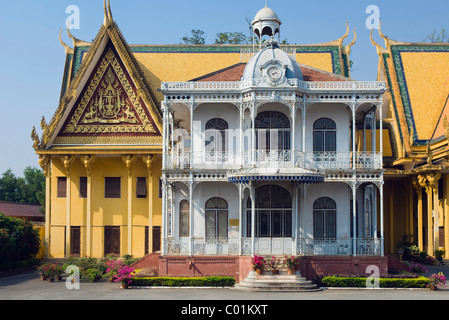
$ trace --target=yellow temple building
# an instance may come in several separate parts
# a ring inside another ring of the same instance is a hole
[[[430,255],[434,255],[434,250],[446,248],[449,243],[449,201],[448,140],[449,136],[447,114],[448,110],[449,78],[447,70],[449,66],[449,43],[409,43],[392,40],[387,37],[379,29],[379,35],[385,42],[385,47],[377,43],[371,38],[379,56],[378,79],[387,83],[388,90],[384,95],[384,115],[385,126],[390,130],[392,156],[384,156],[385,180],[385,206],[387,214],[385,224],[387,229],[386,252],[397,253],[396,245],[403,235],[407,236],[411,242],[417,243],[421,251],[425,251]]]
[[[82,41],[69,34],[73,42],[73,48],[60,40],[65,49],[66,59],[60,102],[50,122],[41,121],[41,138],[34,128],[32,134],[35,149],[46,177],[45,250],[47,258],[61,258],[75,255],[99,257],[111,253],[141,257],[161,250],[163,217],[162,164],[164,128],[162,106],[164,97],[160,90],[162,82],[182,82],[219,75],[221,81],[235,78],[235,72],[249,61],[253,53],[251,45],[129,45],[113,19],[109,4],[105,6],[105,16],[103,24],[93,42]],[[435,249],[449,244],[449,129],[448,115],[449,111],[449,44],[425,44],[397,42],[389,39],[380,33],[385,42],[385,48],[372,40],[379,56],[378,81],[384,81],[388,89],[384,95],[381,120],[382,126],[378,125],[376,144],[383,143],[384,190],[383,197],[384,210],[383,227],[385,231],[384,249],[386,254],[398,253],[396,245],[404,234],[409,236],[431,255]],[[311,45],[285,45],[281,47],[293,57],[301,67],[305,81],[342,81],[351,80],[348,57],[355,40],[348,45],[343,44],[349,34],[348,26],[344,35],[335,41]],[[363,128],[357,124],[357,140],[363,140]]]

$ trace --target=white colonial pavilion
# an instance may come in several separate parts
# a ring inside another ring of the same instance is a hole
[[[264,11],[267,23],[260,17],[253,23],[256,36],[270,35],[272,39],[252,57],[245,68],[240,82],[200,82],[162,83],[161,90],[163,94],[164,146],[162,185],[163,207],[162,255],[279,255],[284,254],[307,255],[383,255],[383,185],[382,152],[382,129],[382,95],[386,88],[384,82],[358,82],[347,78],[336,81],[310,82],[304,81],[300,65],[288,54],[279,48],[273,37],[279,30],[280,23],[274,13]]]

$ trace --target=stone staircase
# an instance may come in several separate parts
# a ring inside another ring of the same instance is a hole
[[[281,292],[321,291],[322,289],[316,285],[302,277],[298,270],[294,275],[288,275],[286,271],[282,270],[276,275],[272,275],[270,270],[264,270],[263,274],[257,274],[253,271],[250,272],[245,280],[239,283],[234,286],[234,290],[258,291]]]

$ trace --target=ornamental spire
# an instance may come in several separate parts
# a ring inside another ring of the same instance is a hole
[[[106,27],[110,26],[113,22],[112,11],[111,12],[110,0],[108,0],[106,3],[106,0],[104,0],[104,26]]]

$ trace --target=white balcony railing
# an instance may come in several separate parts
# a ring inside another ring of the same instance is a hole
[[[349,91],[360,92],[383,92],[386,88],[385,82],[369,81],[359,81],[311,82],[303,81],[296,79],[288,79],[288,83],[290,87],[300,89],[309,92],[324,92],[328,91],[337,92]],[[161,85],[161,90],[168,93],[172,92],[177,93],[201,91],[202,92],[222,90],[234,90],[238,91],[249,88],[259,86],[261,82],[261,79],[246,79],[248,80],[233,82],[163,82]]]
[[[378,256],[382,254],[382,249],[383,241],[379,238],[369,238],[355,239],[351,238],[337,239],[325,239],[299,238],[295,240],[294,238],[284,239],[290,241],[292,246],[286,246],[282,253],[277,251],[276,254],[292,254],[306,256],[348,256],[354,254],[354,243],[355,245],[355,255],[361,255]],[[202,238],[197,238],[165,239],[164,243],[165,253],[169,255],[184,255],[188,254],[203,255],[251,255],[252,239],[247,237],[245,238],[212,239]],[[260,254],[260,252],[254,252],[254,254]],[[256,243],[259,238],[255,238]]]
[[[203,169],[218,170],[216,169],[229,170],[252,167],[267,168],[284,168],[295,167],[310,170],[332,171],[337,170],[348,170],[355,169],[359,170],[376,169],[382,169],[382,157],[381,153],[375,152],[355,152],[355,165],[352,152],[293,152],[289,150],[272,150],[270,151],[260,150],[253,151],[245,151],[241,157],[239,152],[220,152],[210,151],[165,153],[165,169],[171,170],[198,169]]]

